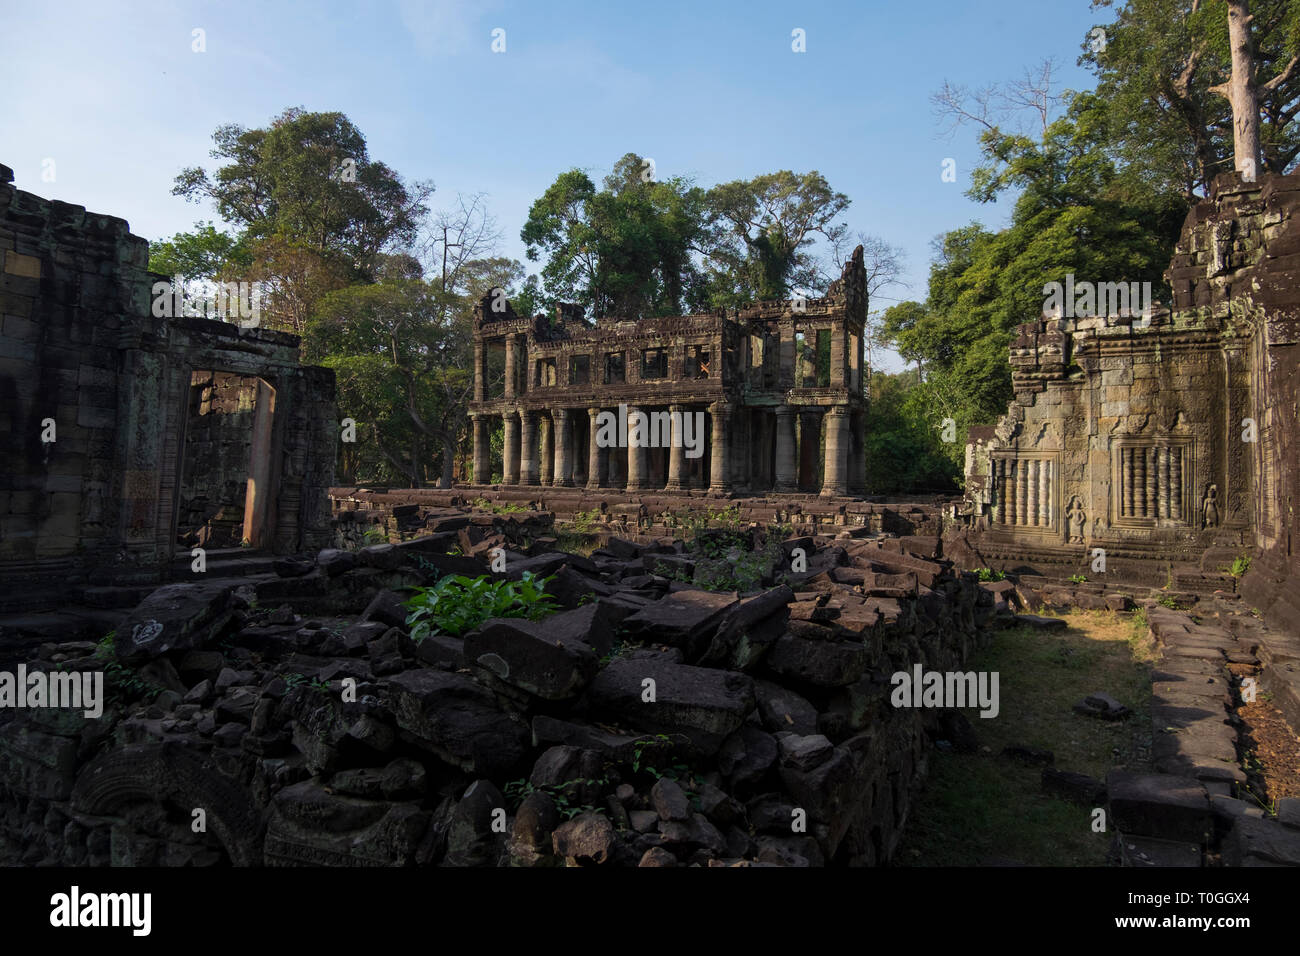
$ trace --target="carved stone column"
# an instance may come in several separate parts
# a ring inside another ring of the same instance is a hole
[[[646,444],[649,440],[648,427],[641,429],[633,429],[633,417],[640,411],[638,407],[629,406],[627,410],[628,422],[627,475],[626,489],[630,491],[641,490],[646,487],[647,468],[646,453]]]
[[[730,493],[731,486],[728,425],[731,408],[723,402],[716,402],[710,406],[712,421],[712,448],[710,484],[709,491],[716,494]]]
[[[589,419],[588,442],[588,450],[587,489],[600,489],[604,477],[605,449],[601,448],[597,442],[598,428],[597,418],[600,412],[600,408],[592,407],[587,410]]]
[[[503,417],[504,424],[503,447],[503,485],[518,485],[520,476],[519,451],[519,417],[517,412],[507,412]]]
[[[570,487],[574,484],[570,444],[572,440],[572,431],[568,409],[558,408],[551,411],[554,424],[554,468],[555,474],[554,485],[564,487]]]
[[[669,463],[666,489],[673,491],[681,490],[684,486],[684,458],[685,450],[682,431],[683,417],[690,412],[682,405],[674,404],[669,407],[671,426],[671,438],[669,452]]]
[[[473,428],[473,450],[474,484],[485,485],[491,483],[491,461],[489,423],[486,417],[481,414],[472,415]]]
[[[520,483],[526,485],[538,485],[538,469],[536,431],[536,414],[528,411],[520,411]]]
[[[819,496],[826,497],[839,497],[847,494],[847,468],[848,420],[847,407],[837,405],[828,410],[827,417],[825,447],[824,480]]]
[[[505,336],[504,383],[504,398],[508,400],[516,398],[516,382],[517,378],[516,365],[517,358],[516,351],[516,339],[515,334]]]
[[[475,342],[474,351],[474,401],[479,402],[486,401],[486,347],[481,339]]]
[[[795,413],[788,405],[776,409],[775,487],[775,491],[789,493],[797,490],[797,469],[796,454]]]
[[[554,459],[553,430],[551,424],[551,420],[546,413],[538,413],[538,425],[539,429],[538,440],[539,479],[540,485],[547,486],[552,485],[554,472]]]

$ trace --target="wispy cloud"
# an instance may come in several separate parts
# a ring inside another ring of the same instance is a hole
[[[489,41],[488,32],[479,28],[479,20],[500,6],[493,0],[398,0],[397,5],[401,22],[409,34],[416,49],[422,56],[455,55],[465,51],[472,43],[481,42],[485,47]]]

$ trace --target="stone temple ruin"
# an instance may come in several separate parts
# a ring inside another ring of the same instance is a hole
[[[1187,218],[1169,273],[1174,301],[1145,320],[1135,315],[1044,319],[1023,325],[1011,349],[1015,400],[997,426],[971,430],[967,459],[967,511],[972,527],[966,538],[987,563],[1045,574],[1086,568],[1096,548],[1105,550],[1106,574],[1158,586],[1169,581],[1194,590],[1224,584],[1221,566],[1246,549],[1259,551],[1255,571],[1243,583],[1249,598],[1300,630],[1300,602],[1282,581],[1298,573],[1293,540],[1297,527],[1297,398],[1300,390],[1300,174],[1267,176],[1252,184],[1227,174]]]
[[[155,317],[153,285],[170,279],[147,272],[148,241],[130,234],[126,221],[15,189],[10,169],[0,166],[0,315],[0,422],[6,467],[0,472],[0,610],[49,608],[75,601],[118,603],[138,592],[113,592],[116,586],[158,584],[181,551],[187,564],[190,543],[288,553],[325,545],[330,537],[327,490],[331,484],[338,428],[332,371],[300,366],[296,336],[203,319]]]
[[[594,324],[584,320],[580,306],[559,306],[555,318],[517,316],[506,299],[487,294],[476,308],[473,423],[474,483],[485,484],[497,465],[504,485],[580,487],[629,491],[706,489],[714,494],[804,491],[836,498],[865,492],[863,336],[868,301],[862,247],[858,247],[823,299],[760,302],[736,311],[656,319],[599,318]],[[646,445],[602,447],[597,416],[620,408],[650,416],[653,439]],[[696,415],[705,422],[703,455],[688,455],[681,420]],[[505,428],[501,461],[491,459],[489,431],[497,421]],[[504,354],[500,389],[492,395],[491,357]]]
[[[1294,555],[1300,282],[1300,174],[1245,183],[1228,176],[1188,218],[1171,273],[1175,301],[1149,321],[1049,318],[1024,325],[1011,353],[1017,397],[999,425],[970,432],[966,500],[880,501],[863,497],[862,337],[867,295],[860,248],[823,300],[758,304],[729,314],[586,323],[574,308],[526,320],[487,297],[476,316],[472,488],[329,490],[338,426],[331,373],[299,365],[295,337],[205,320],[154,317],[145,245],[122,221],[18,191],[0,166],[0,399],[8,466],[0,478],[0,667],[107,676],[103,711],[0,706],[0,862],[33,865],[659,866],[882,865],[895,859],[936,746],[978,749],[961,710],[896,705],[890,676],[918,668],[954,675],[1008,623],[1060,629],[1064,620],[1013,613],[1045,605],[1144,611],[1163,658],[1152,674],[1150,773],[1116,768],[1104,781],[1044,767],[1042,789],[1088,808],[1106,806],[1123,865],[1300,865],[1299,805],[1266,819],[1232,790],[1245,781],[1233,715],[1242,676],[1255,674],[1292,727],[1300,727],[1300,577]],[[540,618],[491,618],[460,634],[413,635],[406,595],[457,574],[498,584],[540,576],[557,608]],[[671,412],[706,415],[699,458],[682,447],[601,445],[596,420],[619,405],[651,413]],[[682,513],[715,508],[726,496],[735,509],[731,527],[692,526],[721,556],[686,547]],[[706,565],[750,566],[755,587],[711,587]],[[1254,561],[1239,583],[1218,565],[1246,549]],[[1158,604],[1151,588],[1165,580],[1190,610]],[[1108,570],[1075,583],[1100,548]],[[189,562],[192,546],[212,551],[206,570]],[[1003,568],[1007,580],[983,581],[972,568]],[[560,533],[582,535],[586,549],[563,548]],[[190,828],[194,808],[206,811],[207,831]]]

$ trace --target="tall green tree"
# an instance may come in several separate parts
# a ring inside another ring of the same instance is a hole
[[[561,301],[581,303],[591,315],[636,318],[678,314],[701,304],[703,281],[693,259],[707,236],[703,191],[684,178],[657,179],[652,162],[630,152],[619,159],[599,190],[585,171],[574,169],[561,174],[533,205],[521,233],[530,261],[545,259],[542,270],[542,297],[547,307]]]
[[[848,225],[836,221],[851,203],[847,196],[834,190],[818,171],[800,174],[785,170],[745,180],[736,180],[711,188],[706,199],[715,242],[708,252],[715,305],[734,305],[755,299],[785,299],[795,287],[818,288],[823,277],[812,246],[819,238],[834,246],[844,237]]]
[[[883,325],[896,350],[923,368],[935,415],[947,408],[959,427],[996,421],[1012,396],[1008,349],[1018,324],[1040,318],[1044,307],[1044,286],[1073,274],[1080,280],[1096,282],[1151,282],[1155,298],[1161,298],[1165,270],[1186,211],[1182,197],[1169,191],[1134,197],[1109,153],[1103,103],[1093,93],[1072,94],[1064,115],[1049,123],[1041,139],[989,126],[980,137],[986,163],[973,174],[970,196],[986,202],[1008,190],[1019,191],[1008,227],[996,233],[975,224],[945,234],[939,242],[925,303],[905,302],[886,311]],[[947,449],[955,460],[960,454],[960,442]]]
[[[290,107],[264,128],[249,129],[236,124],[221,125],[214,134],[213,158],[223,162],[211,173],[200,167],[187,168],[177,176],[172,192],[193,201],[212,200],[222,218],[236,227],[252,257],[248,277],[270,284],[269,308],[273,321],[299,332],[304,327],[321,295],[354,282],[374,282],[391,253],[408,248],[415,240],[433,185],[421,182],[407,184],[388,166],[370,158],[363,135],[342,112],[314,113]]]
[[[1095,28],[1084,41],[1081,61],[1092,65],[1098,79],[1096,94],[1107,106],[1108,130],[1116,158],[1135,188],[1178,191],[1189,203],[1207,194],[1214,176],[1233,169],[1233,116],[1230,98],[1232,66],[1227,0],[1093,0],[1093,9],[1113,11],[1114,19]],[[1290,170],[1300,153],[1300,59],[1300,5],[1293,0],[1252,0],[1249,6],[1254,79],[1260,116],[1259,134],[1262,169],[1278,172]]]

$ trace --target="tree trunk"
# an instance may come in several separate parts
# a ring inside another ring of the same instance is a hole
[[[1250,27],[1251,19],[1248,0],[1228,0],[1229,14],[1229,33],[1232,67],[1232,76],[1227,88],[1233,114],[1234,140],[1234,167],[1246,181],[1255,181],[1260,151],[1260,121]]]

